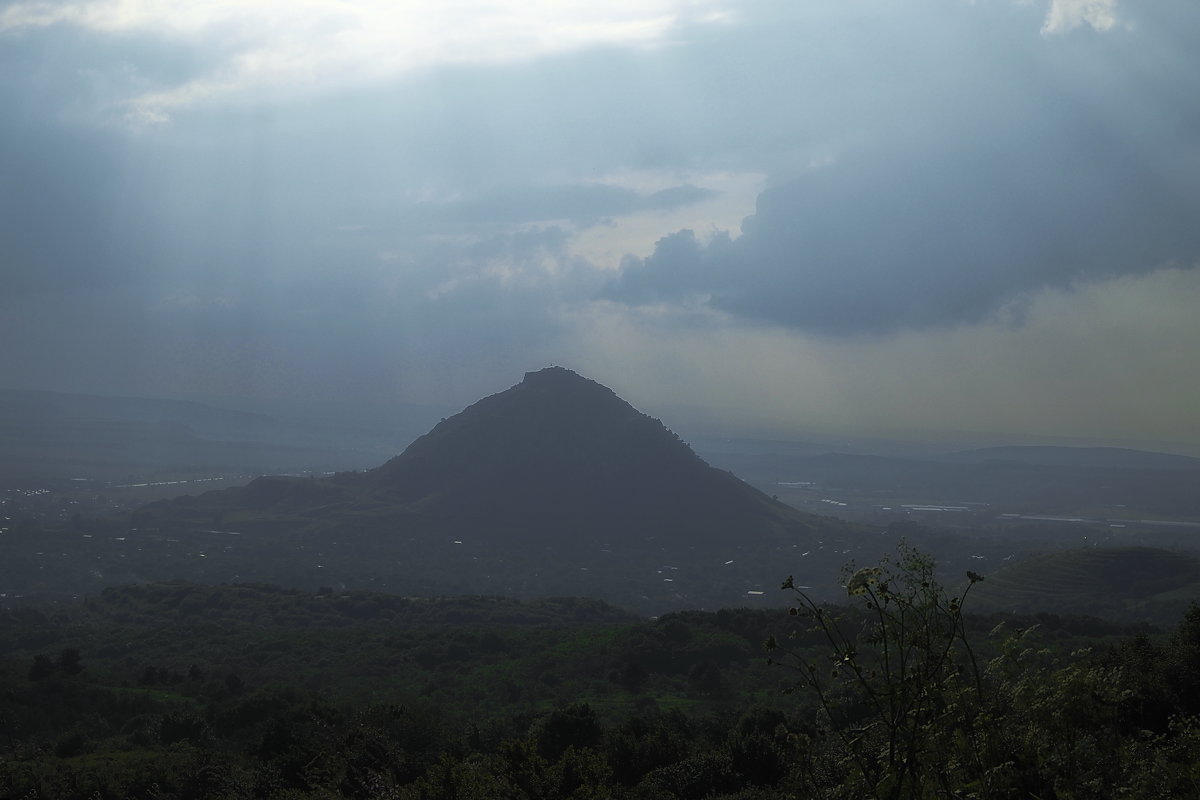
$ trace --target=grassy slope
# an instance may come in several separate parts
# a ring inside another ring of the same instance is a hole
[[[1058,551],[1031,558],[994,572],[977,588],[973,598],[977,608],[999,609],[1023,613],[1043,611],[1084,614],[1117,619],[1144,619],[1161,622],[1172,622],[1193,602],[1200,598],[1200,560],[1193,554],[1146,547],[1094,548]]]

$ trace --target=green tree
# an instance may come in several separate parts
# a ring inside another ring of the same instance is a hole
[[[968,571],[966,591],[954,597],[935,579],[933,559],[902,544],[895,559],[885,559],[880,566],[847,572],[846,589],[853,606],[844,610],[817,603],[789,577],[782,587],[793,592],[797,603],[788,611],[805,622],[804,630],[793,632],[799,641],[810,640],[815,633],[825,646],[820,656],[807,649],[784,647],[772,636],[766,644],[777,659],[800,674],[794,688],[811,692],[820,710],[818,732],[829,744],[830,765],[848,791],[855,795],[898,800],[948,792],[964,776],[951,774],[964,769],[987,769],[983,756],[987,700],[984,678],[967,635],[962,610],[967,593],[981,577]]]

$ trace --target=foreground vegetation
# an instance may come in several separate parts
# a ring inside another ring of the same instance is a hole
[[[642,621],[593,600],[522,602],[493,598],[427,599],[175,583],[112,588],[81,606],[0,612],[0,797],[154,798],[691,798],[876,797],[1079,798],[1200,796],[1200,610],[1192,608],[1173,631],[1163,633],[1080,618],[987,618],[967,616],[975,575],[957,592],[938,585],[928,558],[902,549],[895,559],[847,575],[846,606],[817,604],[789,579],[795,602],[789,611],[688,612]]]

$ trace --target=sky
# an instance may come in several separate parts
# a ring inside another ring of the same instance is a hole
[[[673,427],[794,438],[821,433],[924,439],[966,436],[1200,447],[1200,5],[1193,0],[636,0],[441,0],[14,1],[0,7],[0,386],[109,394],[270,402],[288,398],[342,403],[417,403],[459,408],[520,381],[523,372],[558,363],[597,380]]]

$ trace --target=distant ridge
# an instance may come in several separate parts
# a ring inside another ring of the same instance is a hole
[[[432,413],[414,417],[412,425],[366,425],[330,417],[316,419],[231,409],[192,401],[126,397],[113,397],[0,388],[0,483],[26,484],[82,477],[99,482],[127,482],[130,475],[148,481],[186,473],[290,471],[358,468],[377,462],[399,442],[407,441],[425,428]]]
[[[991,462],[1014,462],[1042,466],[1126,469],[1180,469],[1195,470],[1200,469],[1200,458],[1135,449],[1111,447],[1033,446],[1001,446],[962,451],[940,456],[935,460],[948,462],[979,464]]]

